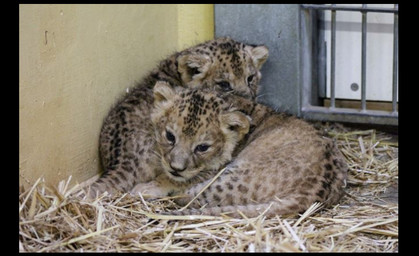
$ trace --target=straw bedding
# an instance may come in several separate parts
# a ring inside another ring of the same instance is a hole
[[[70,186],[71,177],[54,187],[45,186],[41,178],[27,190],[20,188],[19,203],[19,252],[194,252],[356,252],[398,252],[398,142],[391,135],[373,130],[353,130],[337,124],[320,126],[329,136],[335,138],[349,165],[347,195],[333,208],[325,209],[316,203],[303,214],[265,218],[262,214],[255,218],[247,218],[235,219],[224,216],[219,217],[205,216],[162,216],[159,212],[178,209],[170,197],[151,201],[146,198],[135,198],[125,194],[110,196],[104,196],[95,200],[87,200],[83,188],[85,184]]]

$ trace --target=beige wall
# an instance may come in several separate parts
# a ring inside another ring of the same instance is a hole
[[[19,97],[19,164],[20,184],[26,186],[43,176],[48,184],[55,184],[71,175],[77,181],[81,182],[99,173],[98,138],[102,121],[115,99],[157,64],[158,60],[189,45],[213,38],[213,5],[19,5],[19,69],[20,74]],[[194,16],[199,22],[184,22],[185,13],[189,13],[188,19]]]

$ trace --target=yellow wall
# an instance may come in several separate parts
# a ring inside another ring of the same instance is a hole
[[[213,38],[213,5],[178,5],[19,5],[19,70],[20,74],[19,97],[19,164],[20,184],[26,186],[43,176],[48,184],[55,184],[71,175],[75,181],[83,181],[99,173],[98,138],[102,121],[111,106],[120,95],[169,54],[194,44]]]
[[[199,43],[203,41],[213,39],[214,35],[214,6],[209,4],[205,5],[178,4],[178,9],[178,48],[183,49]]]

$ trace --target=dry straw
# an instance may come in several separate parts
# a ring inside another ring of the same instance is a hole
[[[179,209],[169,197],[156,200],[122,194],[110,196],[103,196],[94,200],[88,200],[83,188],[87,184],[79,184],[71,187],[71,178],[61,182],[56,188],[47,186],[39,179],[25,191],[22,187],[19,197],[19,252],[243,252],[398,252],[398,208],[397,195],[398,173],[398,143],[390,135],[373,130],[359,131],[351,131],[343,126],[322,126],[329,137],[335,138],[349,165],[347,194],[342,200],[340,204],[325,210],[320,204],[313,204],[304,214],[288,216],[276,216],[268,219],[262,214],[255,218],[248,218],[242,214],[242,218],[237,219],[224,216],[180,216],[162,215],[158,213]]]

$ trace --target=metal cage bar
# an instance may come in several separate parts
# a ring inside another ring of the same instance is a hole
[[[394,13],[394,27],[393,48],[393,82],[392,87],[393,85],[392,98],[392,109],[393,113],[397,112],[397,105],[398,75],[397,71],[398,69],[398,13]],[[398,4],[395,4],[394,8],[398,10]]]
[[[361,50],[361,109],[362,111],[366,111],[366,66],[367,68],[366,61],[367,40],[367,12],[364,10],[368,7],[367,6],[366,4],[363,4],[362,9],[362,35],[361,39],[362,43]]]
[[[331,99],[330,106],[331,108],[335,108],[335,78],[336,72],[335,74],[335,69],[336,61],[335,63],[336,57],[336,10],[332,10],[331,13],[331,74],[330,78],[331,94]],[[331,5],[335,7],[335,4]]]

